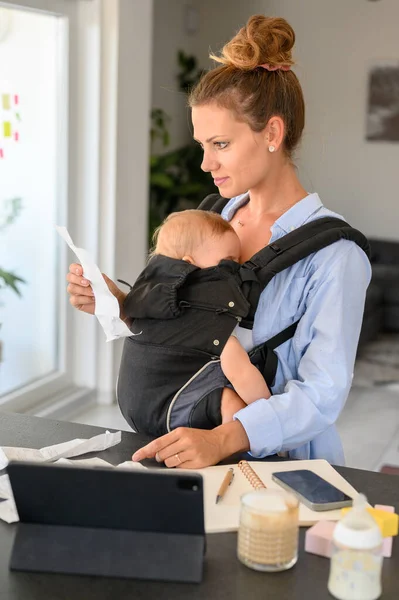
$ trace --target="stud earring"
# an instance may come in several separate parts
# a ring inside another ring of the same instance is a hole
[[[269,149],[269,152],[274,152],[275,150],[275,146],[271,145],[270,145],[268,149]]]

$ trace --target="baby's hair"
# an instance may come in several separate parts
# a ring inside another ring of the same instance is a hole
[[[235,234],[234,230],[230,224],[218,214],[213,212],[194,209],[189,209],[179,212],[171,213],[155,231],[152,238],[153,246],[150,254],[150,258],[157,254],[162,254],[171,258],[180,259],[187,255],[192,255],[195,250],[211,237],[218,237],[231,232]]]

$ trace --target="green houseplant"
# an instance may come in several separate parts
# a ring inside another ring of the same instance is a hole
[[[16,220],[22,208],[22,200],[19,198],[13,198],[5,202],[5,214],[0,221],[0,233],[1,233]],[[0,267],[0,290],[8,287],[14,291],[17,295],[22,296],[18,286],[25,281],[14,273],[6,270]]]
[[[1,216],[0,221],[0,233],[2,232],[16,220],[22,208],[22,200],[19,198],[15,198],[5,201],[5,209],[4,216]],[[21,296],[19,285],[26,282],[21,277],[10,271],[5,270],[0,265],[0,290],[9,288],[19,296]],[[3,345],[1,338],[0,340],[0,363],[2,362],[2,358],[3,352],[2,353]],[[0,330],[1,328],[1,321],[0,323]],[[0,307],[1,305],[1,299],[0,301]]]

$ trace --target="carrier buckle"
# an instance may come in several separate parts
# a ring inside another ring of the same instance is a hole
[[[273,243],[271,245],[270,243],[268,247],[269,247],[276,255],[281,253],[282,252],[282,248],[277,245],[278,244]]]
[[[256,274],[256,270],[258,269],[258,266],[253,263],[251,264],[249,268],[247,268],[247,263],[245,263],[245,267],[241,266],[239,274],[242,282],[249,282],[247,281],[253,282],[260,283]]]
[[[259,269],[259,265],[258,265],[254,262],[250,260],[249,260],[245,262],[245,268],[247,268],[252,271],[255,271]]]

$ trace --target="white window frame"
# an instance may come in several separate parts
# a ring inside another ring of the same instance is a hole
[[[132,256],[134,261],[134,274],[138,274],[144,264],[146,251],[149,123],[151,83],[152,0],[13,0],[0,0],[0,7],[21,8],[61,15],[60,26],[69,31],[69,46],[62,53],[63,90],[68,90],[68,104],[64,108],[64,118],[60,120],[60,161],[66,167],[60,178],[58,191],[61,195],[63,208],[58,223],[67,225],[77,245],[88,249],[103,270],[111,277],[126,277],[125,273],[132,272]],[[0,398],[0,410],[63,418],[95,402],[110,404],[115,400],[114,390],[122,343],[106,344],[95,319],[71,309],[67,299],[65,275],[72,257],[65,244],[60,243],[60,263],[62,271],[58,286],[58,312],[61,324],[59,335],[60,369],[56,372]],[[126,218],[137,216],[137,224],[132,226],[131,237],[126,236]],[[132,64],[125,59],[131,55],[137,59],[136,77],[132,83]],[[135,134],[134,145],[127,146],[128,139]],[[132,115],[132,107],[127,100],[136,105],[136,114]],[[68,131],[80,133],[68,136]],[[47,294],[43,289],[43,303]],[[134,192],[135,199],[127,197]]]

